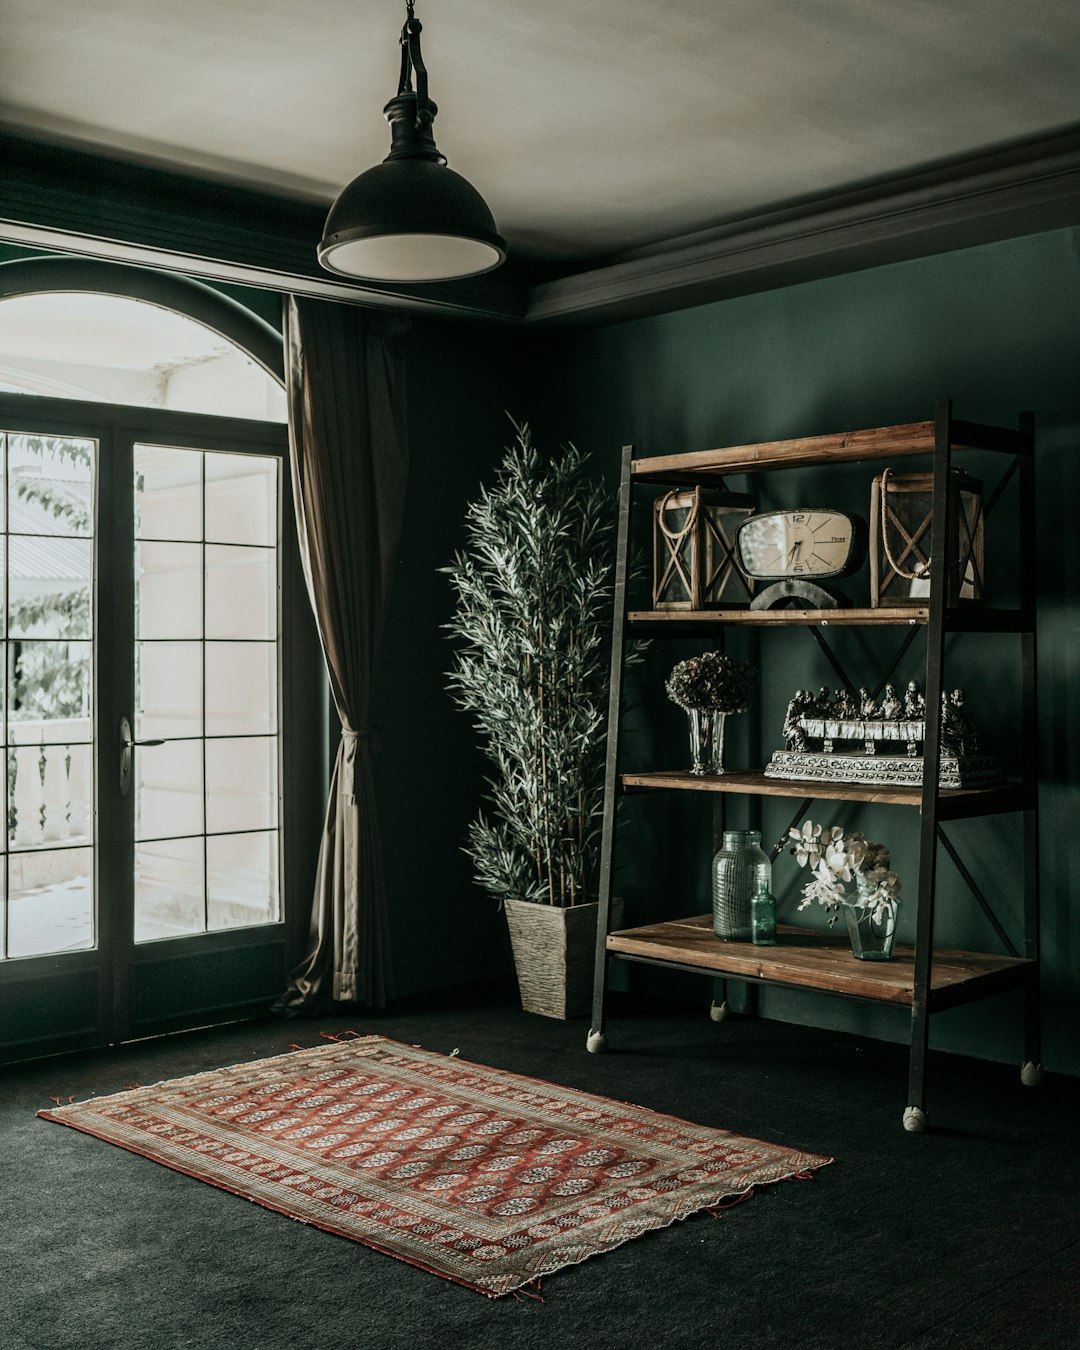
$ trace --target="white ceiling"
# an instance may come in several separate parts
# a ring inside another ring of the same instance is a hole
[[[665,240],[791,201],[1074,126],[1080,121],[1080,4],[1071,0],[745,0],[416,0],[432,96],[440,106],[435,135],[450,164],[482,190],[513,250],[533,257],[578,261]],[[396,90],[402,2],[378,0],[0,0],[0,125],[223,175],[233,181],[326,201],[389,148],[381,106]]]

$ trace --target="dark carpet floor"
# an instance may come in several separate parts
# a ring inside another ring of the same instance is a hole
[[[1022,1089],[1017,1069],[936,1055],[931,1062],[931,1133],[912,1137],[901,1130],[907,1053],[900,1047],[746,1018],[713,1025],[704,1012],[666,1007],[615,1009],[609,1054],[590,1057],[584,1050],[585,1025],[530,1017],[508,1006],[468,1006],[318,1022],[263,1022],[148,1042],[114,1051],[53,1059],[0,1074],[0,1347],[4,1350],[172,1350],[354,1350],[530,1350],[781,1347],[1064,1347],[1080,1345],[1080,1081],[1048,1077],[1041,1090]],[[35,1118],[53,1095],[83,1098],[320,1043],[318,1032],[348,1029],[380,1034],[643,1105],[698,1121],[836,1157],[814,1180],[782,1182],[716,1218],[701,1214],[544,1279],[543,1302],[489,1299],[368,1249],[294,1222],[105,1143]]]

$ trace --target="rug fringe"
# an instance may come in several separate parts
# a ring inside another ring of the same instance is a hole
[[[702,1207],[704,1212],[715,1218],[721,1218],[721,1211],[728,1210],[737,1206],[754,1197],[758,1191],[756,1187],[752,1186],[745,1191],[736,1196],[736,1198],[726,1203],[718,1203]]]

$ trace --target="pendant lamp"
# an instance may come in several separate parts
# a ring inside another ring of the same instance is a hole
[[[484,200],[465,178],[451,170],[434,142],[432,124],[438,109],[427,95],[427,73],[420,50],[421,23],[414,17],[414,0],[407,0],[407,17],[401,33],[401,73],[397,95],[383,109],[391,130],[391,149],[386,159],[345,186],[330,210],[318,251],[319,263],[328,270],[351,277],[384,282],[432,282],[479,274],[497,268],[506,258],[505,243]]]

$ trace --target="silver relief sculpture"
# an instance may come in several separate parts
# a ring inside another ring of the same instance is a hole
[[[838,782],[883,786],[916,787],[922,786],[926,715],[925,698],[914,679],[907,684],[902,699],[893,684],[885,684],[879,703],[865,686],[859,690],[857,699],[844,689],[831,696],[823,687],[816,696],[807,690],[797,690],[788,705],[783,726],[785,750],[775,752],[765,770],[766,776],[798,780]],[[940,716],[939,786],[949,788],[994,786],[1004,780],[994,758],[978,753],[976,728],[961,688],[942,693]]]

